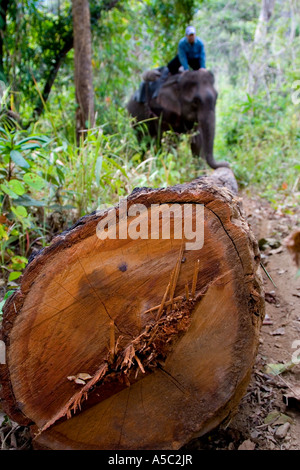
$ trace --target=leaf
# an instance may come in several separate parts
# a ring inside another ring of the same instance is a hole
[[[102,170],[103,157],[101,156],[100,155],[97,159],[95,169],[95,176],[97,185],[99,185],[100,180],[101,168]]]
[[[10,290],[8,291],[7,291],[3,299],[0,303],[0,314],[2,313],[3,307],[6,302],[7,298],[15,292],[14,290]]]
[[[28,259],[26,257],[22,256],[13,256],[11,259],[11,260],[13,263],[17,263],[21,264],[23,263],[27,264],[28,263]]]
[[[42,207],[46,205],[45,202],[31,198],[29,195],[25,194],[24,195],[20,197],[16,200],[15,201],[16,204],[28,207],[30,206],[35,207]]]
[[[264,420],[264,424],[270,424],[277,425],[284,424],[287,422],[291,423],[292,425],[293,421],[292,418],[276,410],[275,410],[271,412],[270,412]]]
[[[67,379],[71,381],[73,381],[78,384],[85,384],[85,381],[92,378],[93,377],[89,375],[91,374],[85,373],[80,373],[75,376],[68,376]]]
[[[14,163],[23,168],[30,168],[30,166],[29,164],[24,158],[20,152],[16,150],[13,150],[10,152],[10,156]]]
[[[25,189],[23,185],[20,181],[16,179],[13,179],[9,181],[8,184],[11,190],[18,195],[22,196],[25,192]]]
[[[37,141],[38,142],[45,143],[49,143],[50,141],[50,139],[48,137],[44,136],[31,136],[26,138],[25,138],[21,140],[16,144],[19,146],[24,144],[24,143]]]
[[[8,281],[10,282],[15,280],[19,278],[22,274],[22,272],[14,271],[10,273],[9,276]]]
[[[23,178],[24,180],[29,186],[33,188],[33,189],[40,190],[45,186],[46,182],[43,178],[36,174],[32,173],[26,173]]]
[[[7,231],[7,227],[3,226],[5,225],[0,224],[0,241],[2,237],[4,240],[8,240],[9,237]]]
[[[56,169],[60,182],[61,183],[63,183],[65,179],[65,176],[62,170],[58,167]]]
[[[295,364],[292,362],[287,362],[289,363],[279,364],[273,364],[271,363],[266,365],[265,371],[267,374],[276,376],[292,368]]]
[[[9,196],[14,199],[18,198],[18,195],[10,188],[5,184],[4,183],[0,185],[0,187],[4,193],[5,193]]]
[[[77,373],[77,378],[84,380],[87,380],[92,378],[92,376],[90,374],[86,373],[79,373],[78,375]]]
[[[28,216],[28,212],[27,212],[26,208],[20,205],[16,206],[18,207],[11,207],[12,210],[15,215],[20,218],[24,218]]]
[[[77,384],[85,385],[86,384],[85,381],[78,378],[73,381]]]
[[[277,419],[280,414],[280,412],[276,410],[271,412],[270,412],[264,420],[264,424],[269,424],[273,422]]]
[[[22,150],[25,151],[23,150],[28,150],[32,149],[41,148],[41,145],[40,144],[36,142],[37,143],[30,143],[22,145]]]
[[[14,290],[11,290],[7,291],[4,297],[4,301],[5,300],[12,295],[15,291]]]
[[[70,381],[72,381],[76,380],[76,376],[69,376],[66,378]]]
[[[49,172],[48,173],[42,172],[42,176],[46,181],[51,183],[57,186],[61,185],[60,184],[58,180],[56,179],[54,175]]]
[[[292,424],[293,422],[292,418],[287,415],[280,413],[280,416],[275,420],[273,424],[276,425],[280,425],[284,424],[288,422],[288,423]]]
[[[115,160],[111,158],[107,158],[108,161],[115,167],[120,170],[123,175],[127,178],[127,176],[126,172],[123,167],[118,164]],[[118,157],[117,155],[111,154],[114,156]]]

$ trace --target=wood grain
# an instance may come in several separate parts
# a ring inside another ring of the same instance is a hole
[[[195,436],[203,434],[218,424],[236,408],[247,386],[257,351],[259,330],[264,313],[264,302],[259,267],[259,253],[256,241],[242,214],[239,199],[226,189],[221,189],[204,178],[191,183],[158,190],[146,188],[135,190],[128,198],[128,206],[143,204],[148,208],[140,219],[150,224],[149,212],[152,204],[194,204],[191,218],[195,224],[196,204],[204,204],[204,246],[198,250],[185,250],[185,240],[174,238],[174,229],[170,239],[100,240],[96,235],[96,226],[106,213],[92,214],[83,218],[70,230],[56,237],[51,244],[36,256],[25,270],[20,289],[6,302],[1,334],[7,349],[7,363],[0,368],[5,411],[18,423],[31,424],[36,446],[53,449],[178,449]],[[88,373],[92,378],[83,385],[67,379],[80,373]]]

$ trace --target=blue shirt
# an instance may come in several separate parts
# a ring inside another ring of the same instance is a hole
[[[200,38],[196,37],[194,43],[192,44],[189,43],[186,36],[179,41],[178,50],[178,54],[180,62],[185,70],[189,70],[188,63],[188,59],[199,59],[200,68],[205,68],[205,52],[204,45]]]

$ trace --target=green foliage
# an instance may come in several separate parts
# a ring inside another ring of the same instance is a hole
[[[92,0],[90,4],[91,16],[91,25],[94,39],[100,45],[94,48],[93,64],[95,71],[95,90],[102,102],[101,98],[110,98],[114,104],[121,105],[123,98],[128,91],[128,86],[123,94],[124,83],[128,82],[134,73],[140,74],[148,63],[150,67],[163,63],[176,52],[176,42],[184,33],[186,23],[191,20],[196,7],[194,0],[175,1],[163,0],[165,1],[150,0],[139,2],[135,0],[113,2]],[[47,101],[50,85],[56,74],[57,67],[64,65],[68,75],[73,75],[72,68],[73,57],[72,50],[73,45],[72,12],[70,1],[51,2],[31,0],[27,1],[9,2],[6,31],[3,37],[5,47],[3,60],[5,79],[12,86],[14,106],[21,111],[23,117],[27,120],[32,119],[32,113],[39,112],[43,105],[39,95],[41,93]],[[102,110],[99,106],[98,112],[101,116]],[[22,41],[22,36],[26,36],[26,41]]]
[[[226,158],[230,163],[241,186],[250,187],[271,201],[276,208],[280,201],[290,199],[295,208],[299,200],[294,194],[299,188],[299,104],[292,100],[293,88],[297,97],[296,84],[300,77],[300,42],[294,27],[300,19],[300,7],[292,8],[289,1],[275,2],[275,9],[267,28],[263,46],[254,44],[254,38],[261,6],[261,2],[254,0],[242,2],[219,0],[212,2],[205,0],[194,19],[194,23],[206,46],[208,68],[213,70],[219,95],[217,105],[217,121],[215,145],[216,158]]]
[[[3,307],[5,303],[9,296],[10,297],[14,292],[14,290],[10,290],[6,292],[3,299],[0,303],[0,323],[2,320],[2,313]]]
[[[297,111],[291,103],[289,97],[285,98],[280,102],[277,95],[273,94],[270,104],[266,103],[266,98],[264,94],[251,97],[246,95],[245,100],[240,99],[233,103],[228,103],[234,93],[228,89],[226,95],[224,94],[219,101],[218,108],[218,129],[216,141],[216,151],[224,157],[228,157],[237,178],[242,186],[253,186],[259,188],[261,195],[266,197],[274,203],[291,191],[297,181],[297,174],[299,174],[299,164],[298,157],[300,149],[299,129],[297,119]]]
[[[290,199],[294,208],[298,202],[300,134],[299,129],[299,105],[292,101],[292,93],[297,91],[295,83],[299,80],[300,61],[299,6],[291,10],[292,1],[276,2],[263,47],[256,46],[253,42],[261,5],[260,1],[237,2],[233,0],[174,1],[154,0],[119,2],[97,1],[90,2],[93,37],[93,62],[96,120],[95,128],[88,131],[85,139],[77,147],[74,126],[76,109],[73,70],[71,1],[31,1],[9,2],[6,31],[4,35],[4,69],[9,86],[5,92],[5,105],[0,114],[0,201],[2,205],[0,219],[1,268],[6,285],[16,288],[31,251],[47,244],[55,233],[68,227],[81,216],[107,204],[114,204],[137,186],[163,187],[191,180],[208,170],[207,165],[192,158],[187,135],[181,137],[176,148],[173,144],[178,138],[170,132],[164,135],[161,149],[141,147],[137,141],[125,109],[126,100],[139,84],[143,70],[164,65],[176,54],[178,41],[183,36],[187,24],[192,23],[205,44],[208,67],[214,72],[218,92],[215,158],[228,160],[241,186],[259,192],[277,207],[280,201]],[[32,120],[26,132],[8,118],[5,107],[19,111],[23,121],[29,122],[35,108],[41,104],[40,96],[60,58],[61,65],[41,118]],[[61,222],[53,229],[53,214],[59,215]]]
[[[162,56],[167,63],[177,52],[177,46],[178,42],[185,34],[185,29],[193,20],[194,15],[197,11],[197,7],[201,5],[201,1],[196,2],[195,0],[176,0],[172,2],[165,0],[149,0],[146,2],[147,6],[147,16],[150,20],[148,25],[156,32],[156,39],[154,39],[154,49],[162,49]]]
[[[46,200],[39,192],[47,186],[48,182],[42,175],[42,167],[41,162],[47,161],[45,150],[49,142],[48,137],[37,135],[26,137],[22,131],[13,132],[0,127],[0,187],[1,217],[0,232],[1,262],[3,274],[7,271],[9,285],[13,283],[22,273],[18,269],[23,269],[27,260],[26,256],[15,257],[15,249],[25,255],[27,252],[26,245],[29,232],[35,229],[35,220],[31,210],[35,207],[40,207],[46,205]],[[33,191],[37,194],[32,198]]]

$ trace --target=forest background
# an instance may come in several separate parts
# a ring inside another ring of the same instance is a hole
[[[172,145],[175,137],[171,132],[165,135],[162,147],[146,149],[138,145],[125,106],[130,94],[138,87],[144,70],[164,65],[175,56],[178,42],[184,35],[186,25],[192,23],[205,44],[208,68],[214,73],[218,92],[215,156],[228,161],[242,189],[248,194],[266,198],[275,209],[293,215],[299,204],[300,142],[300,4],[295,0],[180,0],[146,0],[142,1],[106,0],[86,2],[90,10],[91,56],[89,60],[92,74],[94,119],[88,131],[78,140],[76,81],[76,59],[73,46],[72,2],[63,0],[14,1],[0,0],[0,78],[1,91],[0,140],[0,194],[1,208],[0,221],[1,277],[0,293],[1,305],[17,286],[31,254],[48,244],[54,235],[69,227],[80,217],[106,204],[115,204],[137,186],[161,187],[189,181],[208,171],[206,163],[197,161],[191,157],[187,136],[181,136],[177,148]]]

